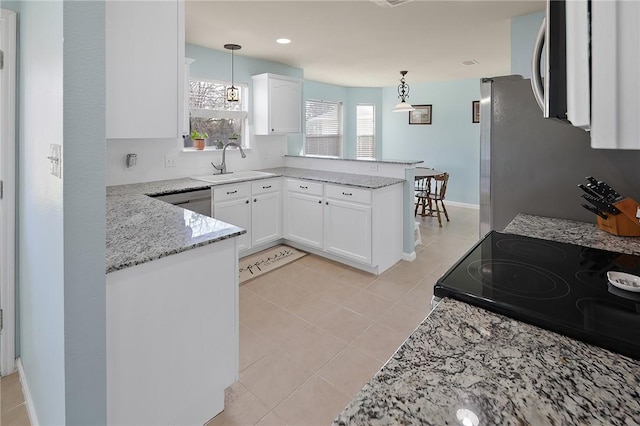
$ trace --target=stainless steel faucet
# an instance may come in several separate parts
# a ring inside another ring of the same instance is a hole
[[[234,142],[229,142],[224,145],[222,155],[222,162],[219,166],[214,164],[215,163],[211,162],[212,166],[217,170],[221,170],[219,174],[225,174],[227,173],[226,164],[226,153],[227,147],[231,146],[235,146],[240,149],[241,157],[246,159],[246,155],[240,145]]]

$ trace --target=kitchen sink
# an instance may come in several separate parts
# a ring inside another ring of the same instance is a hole
[[[236,172],[231,172],[223,174],[216,174],[191,177],[194,179],[214,183],[223,183],[256,178],[263,178],[272,176],[276,176],[275,174],[266,172],[254,171],[238,171]]]

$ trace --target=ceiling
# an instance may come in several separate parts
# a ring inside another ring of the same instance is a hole
[[[368,0],[226,1],[186,0],[186,39],[188,43],[223,51],[223,44],[234,43],[243,46],[236,54],[276,62],[303,69],[305,79],[350,87],[384,87],[397,85],[401,70],[409,70],[406,78],[408,83],[474,78],[510,74],[510,18],[544,10],[545,0],[522,1],[444,1],[416,0],[394,7],[381,6],[376,2]],[[291,39],[290,45],[279,45],[274,41],[281,36]],[[476,60],[477,64],[465,66],[462,61]]]

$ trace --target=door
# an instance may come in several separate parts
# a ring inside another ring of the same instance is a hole
[[[271,131],[274,133],[300,133],[301,129],[301,83],[297,81],[283,80],[271,77],[269,80],[270,107],[269,107]]]
[[[15,231],[15,197],[14,193],[15,179],[15,96],[16,56],[16,12],[0,9],[0,49],[3,53],[4,64],[0,71],[0,179],[2,187],[0,191],[0,307],[3,321],[0,333],[0,375],[4,376],[13,373],[15,369],[15,326],[14,322],[15,302],[14,259]]]
[[[237,237],[239,251],[250,248],[251,240],[251,207],[249,198],[241,198],[228,201],[215,202],[213,205],[214,207],[213,217],[215,218],[247,230],[247,233]]]
[[[280,191],[263,194],[253,196],[251,222],[251,236],[252,246],[280,239],[282,235],[281,227],[282,219]]]
[[[372,255],[371,240],[372,231],[371,228],[371,206],[330,199],[328,199],[325,205],[324,219],[325,221],[325,250],[329,252],[355,260],[367,264],[371,264]]]
[[[293,192],[287,192],[287,198],[285,224],[285,238],[321,249],[323,248],[323,206],[321,197]]]

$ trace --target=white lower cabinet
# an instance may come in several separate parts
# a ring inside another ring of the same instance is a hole
[[[244,229],[248,232],[238,237],[238,251],[250,248],[251,244],[251,205],[250,201],[251,193],[251,188],[249,183],[240,183],[220,186],[213,189],[213,207],[212,211],[213,217]]]
[[[213,190],[213,217],[223,221],[245,229],[247,233],[238,237],[238,248],[241,253],[259,245],[278,240],[282,237],[282,207],[280,179],[272,179],[217,186]]]
[[[309,182],[291,179],[288,179],[286,188],[285,203],[284,237],[289,240],[307,245],[311,247],[322,249],[324,228],[323,217],[324,213],[323,202],[323,184]]]
[[[266,180],[252,183],[251,231],[251,245],[255,246],[277,240],[282,237],[282,204],[280,180]]]
[[[325,203],[324,220],[325,239],[324,246],[326,251],[364,263],[371,264],[372,257],[371,222],[371,206],[328,198]]]
[[[287,179],[284,200],[284,238],[314,252],[374,273],[381,273],[397,262],[402,257],[402,219],[403,199],[402,188],[400,184],[374,190],[319,183],[293,179]]]

